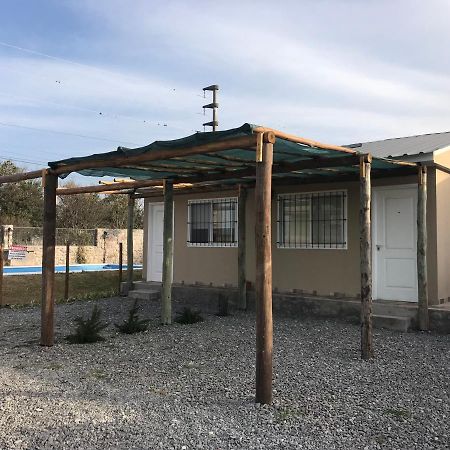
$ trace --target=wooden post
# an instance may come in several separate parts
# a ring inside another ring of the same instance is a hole
[[[118,294],[121,295],[121,288],[123,276],[123,245],[121,241],[119,244],[119,270],[118,289]]]
[[[46,172],[43,178],[44,188],[44,211],[43,234],[42,278],[41,326],[41,345],[46,346],[52,346],[54,342],[54,313],[55,291],[55,251],[56,229],[56,192],[58,181],[57,176],[52,173]]]
[[[3,243],[0,243],[0,307],[4,306],[3,305],[3,284],[4,266],[4,252]]]
[[[133,270],[134,262],[133,241],[134,219],[134,212],[135,200],[130,194],[128,197],[128,210],[127,233],[127,289],[126,287],[127,293],[132,290],[133,284]]]
[[[273,338],[272,307],[272,263],[271,240],[271,192],[272,176],[273,146],[274,136],[271,143],[266,141],[268,136],[264,135],[264,141],[257,153],[255,194],[256,208],[256,222],[255,226],[256,248],[256,282],[255,286],[256,294],[256,395],[255,399],[257,403],[270,404],[272,400],[272,360]]]
[[[161,306],[161,322],[164,326],[172,323],[172,292],[173,270],[173,185],[171,181],[165,180],[164,183],[164,203],[163,236],[163,256],[162,279]]]
[[[373,346],[372,325],[372,268],[371,235],[371,155],[362,155],[360,161],[360,270],[361,292],[361,359],[368,360],[374,356]]]
[[[420,166],[418,174],[418,192],[417,215],[417,263],[418,285],[418,326],[420,331],[427,331],[429,327],[428,296],[427,283],[427,226],[426,222],[427,210],[427,166]]]
[[[64,299],[68,301],[69,295],[69,280],[70,260],[70,244],[66,242],[66,249],[65,270],[65,282]]]
[[[247,294],[246,290],[247,286],[246,273],[246,206],[247,190],[241,185],[239,185],[238,204],[238,293],[239,297],[238,302],[239,309],[243,310],[247,310]]]

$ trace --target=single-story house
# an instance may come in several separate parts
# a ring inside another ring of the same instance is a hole
[[[359,178],[354,176],[328,182],[315,180],[273,184],[272,207],[272,234],[273,288],[280,291],[299,290],[325,296],[359,297],[360,283]],[[223,186],[200,193],[174,193],[174,242],[173,275],[174,283],[216,285],[238,285],[238,222],[244,219],[238,215],[238,192],[236,187]],[[372,211],[373,299],[417,302],[417,183],[417,174],[413,172],[397,176],[387,175],[372,179]],[[429,305],[450,301],[450,174],[443,168],[450,168],[450,132],[446,132],[346,145],[361,153],[370,153],[375,157],[417,162],[428,166],[427,235],[428,287]],[[144,254],[144,280],[149,281],[161,281],[162,274],[164,205],[162,196],[145,199]],[[246,243],[246,277],[249,283],[255,283],[255,212],[254,187],[248,187],[245,213]]]

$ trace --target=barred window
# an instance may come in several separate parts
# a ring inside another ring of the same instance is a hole
[[[347,244],[347,198],[346,191],[332,191],[326,192],[287,194],[278,195],[278,237],[277,241],[278,247],[285,248],[346,248]]]
[[[226,246],[233,247],[237,245],[237,198],[222,198],[220,199],[197,200],[188,202],[188,244],[194,246]]]

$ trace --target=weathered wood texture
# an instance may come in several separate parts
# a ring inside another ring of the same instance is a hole
[[[47,169],[43,169],[39,170],[27,172],[17,173],[16,174],[0,176],[0,184],[15,182],[39,178],[41,178],[46,170]]]
[[[164,188],[164,208],[163,231],[163,256],[162,279],[161,306],[161,321],[164,326],[172,323],[172,293],[173,271],[173,185],[170,181],[165,181]]]
[[[43,232],[42,280],[41,324],[41,345],[46,346],[52,346],[54,342],[54,314],[55,292],[55,251],[56,229],[56,192],[58,181],[57,175],[47,173],[43,179],[44,185],[44,209]]]
[[[134,267],[133,244],[134,218],[134,214],[135,200],[131,195],[128,198],[128,208],[127,231],[127,293],[132,290],[133,284],[133,271]]]
[[[70,260],[70,245],[68,242],[66,245],[66,249],[65,270],[65,276],[64,295],[64,299],[68,301],[69,295],[69,280]]]
[[[247,310],[247,291],[246,268],[246,209],[247,191],[244,186],[240,185],[239,187],[238,200],[238,273],[239,309],[243,310]]]
[[[104,185],[86,186],[82,186],[71,188],[61,188],[57,189],[57,194],[58,196],[79,194],[100,192],[105,193],[130,189],[148,187],[161,186],[162,182],[161,180],[139,181],[122,182]],[[128,190],[123,193],[129,192]]]
[[[420,330],[425,331],[429,329],[428,293],[427,284],[427,226],[426,222],[427,210],[427,170],[426,166],[419,167],[418,178],[418,192],[417,215],[417,265],[418,287],[418,326]]]
[[[372,324],[372,263],[371,240],[371,158],[363,155],[360,165],[360,269],[361,291],[361,358],[365,360],[371,359],[374,355],[373,345]]]
[[[123,270],[123,245],[121,241],[119,244],[119,263],[118,282],[118,292],[120,296],[122,294],[122,290]]]
[[[256,212],[255,228],[256,248],[256,359],[256,403],[270,404],[272,400],[272,360],[273,338],[272,307],[272,263],[271,240],[271,187],[273,152],[273,143],[263,143],[262,160],[256,164],[256,185],[255,190]]]
[[[4,266],[4,252],[3,243],[0,243],[0,307],[3,306],[3,284]]]

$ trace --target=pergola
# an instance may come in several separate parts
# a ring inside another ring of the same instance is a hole
[[[173,194],[191,192],[239,188],[238,203],[239,211],[244,211],[248,187],[255,187],[256,217],[255,224],[256,254],[256,402],[270,403],[272,399],[272,267],[271,240],[271,204],[272,185],[299,184],[328,181],[360,180],[360,268],[361,290],[361,355],[364,360],[373,357],[372,330],[371,205],[371,177],[386,177],[418,173],[418,241],[417,252],[419,293],[418,312],[420,329],[428,329],[428,309],[426,265],[426,167],[407,162],[373,157],[350,148],[325,144],[264,127],[246,124],[240,127],[224,131],[200,133],[172,141],[156,141],[146,146],[132,149],[120,147],[115,151],[53,162],[46,169],[0,178],[0,183],[18,181],[42,176],[44,188],[44,208],[41,345],[52,346],[54,341],[54,280],[55,258],[56,196],[92,192],[120,193],[129,195],[129,231],[133,221],[132,212],[135,198],[164,195],[163,270],[161,304],[163,324],[171,324],[171,304],[173,251]],[[73,172],[89,176],[130,177],[133,181],[68,189],[58,188],[58,177],[63,178]],[[245,270],[245,224],[241,219],[238,224],[238,284],[240,305],[245,306],[246,275]],[[128,244],[132,246],[132,234],[128,232]],[[132,254],[128,260],[128,268],[132,269]],[[128,284],[132,283],[129,270]]]

